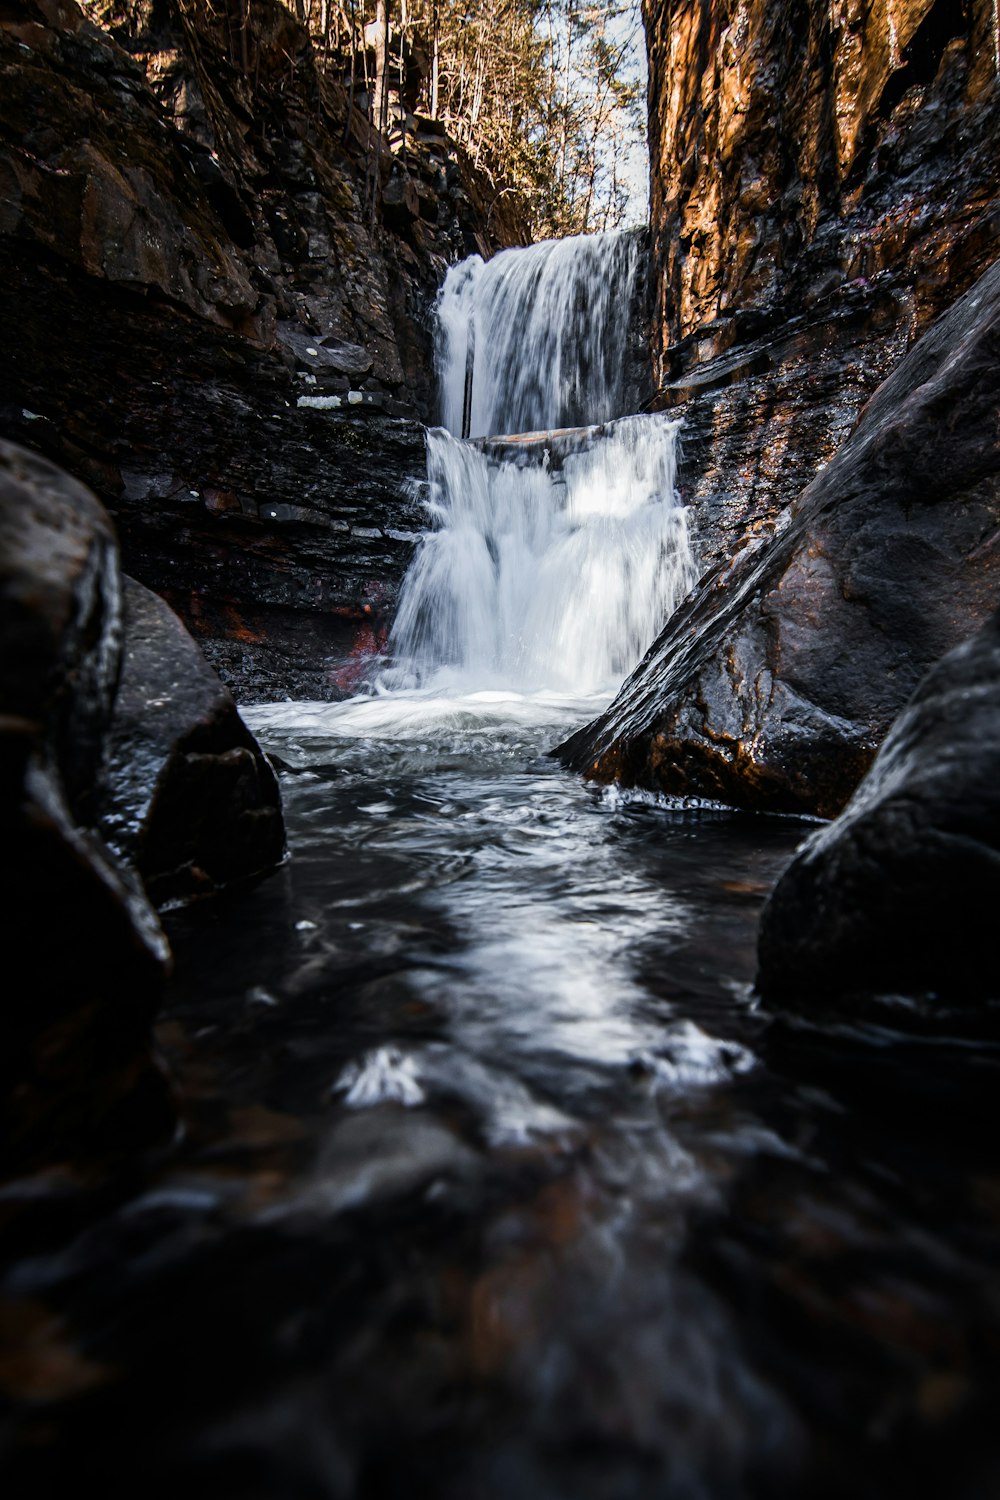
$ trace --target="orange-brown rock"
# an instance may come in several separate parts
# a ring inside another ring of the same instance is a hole
[[[1000,178],[997,20],[993,0],[850,0],[777,6],[763,0],[645,0],[650,72],[654,366],[662,406],[679,406],[686,423],[685,496],[700,507],[699,538],[706,563],[726,556],[740,534],[790,501],[844,440],[866,399],[920,333],[985,271],[997,252]]]
[[[753,0],[647,0],[653,193],[654,338],[660,403],[683,418],[681,481],[706,573],[606,714],[572,740],[564,755],[588,775],[755,806],[833,814],[844,804],[916,683],[937,657],[975,630],[993,607],[998,583],[997,331],[999,271],[988,269],[1000,248],[1000,65],[993,0],[851,0],[778,6]]]

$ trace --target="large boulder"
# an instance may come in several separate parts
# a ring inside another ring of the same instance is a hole
[[[132,579],[125,579],[124,601],[125,645],[120,682],[107,738],[107,765],[100,825],[110,845],[137,869],[156,903],[204,894],[224,885],[273,868],[284,854],[284,832],[279,792],[274,773],[238,714],[230,693],[206,661],[183,625],[163,601]]]
[[[172,1121],[166,1087],[152,1055],[150,1031],[169,957],[166,941],[139,881],[81,823],[92,814],[121,651],[120,583],[114,538],[105,513],[90,493],[42,458],[0,443],[0,833],[0,905],[5,926],[6,994],[0,1018],[0,1170],[65,1153],[130,1150],[163,1134]]]
[[[834,815],[844,806],[896,716],[930,665],[981,625],[1000,594],[1000,450],[997,443],[997,404],[1000,397],[1000,270],[998,263],[923,336],[871,399],[851,437],[772,529],[747,540],[730,561],[708,572],[677,612],[607,712],[560,748],[562,759],[593,778],[766,809]]]
[[[121,655],[121,592],[115,538],[108,517],[91,493],[43,458],[0,441],[0,659],[0,692],[5,734],[13,734],[18,746],[30,739],[37,755],[52,764],[72,812],[84,818],[93,810],[96,783],[103,751],[103,733],[110,715]]]
[[[270,767],[237,714],[232,698],[167,605],[131,580],[124,591],[115,537],[106,513],[91,493],[42,457],[0,442],[0,907],[4,918],[9,981],[0,1020],[0,1171],[56,1157],[131,1152],[169,1133],[174,1116],[166,1083],[155,1059],[151,1031],[169,964],[170,952],[149,897],[160,903],[207,892],[272,868],[284,855],[284,831],[277,785]]]
[[[927,993],[957,999],[1000,995],[994,922],[1000,903],[1000,612],[969,641],[951,652],[930,672],[892,728],[870,770],[840,817],[808,839],[780,880],[764,910],[760,933],[758,987],[766,998],[792,1002],[806,1010],[821,1000],[854,992]]]

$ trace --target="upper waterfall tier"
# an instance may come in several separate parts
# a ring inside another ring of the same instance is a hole
[[[443,426],[456,437],[525,432],[607,421],[624,413],[625,331],[630,321],[639,250],[637,235],[626,233],[570,237],[501,253],[485,263],[476,255],[449,270],[438,303],[437,361]]]

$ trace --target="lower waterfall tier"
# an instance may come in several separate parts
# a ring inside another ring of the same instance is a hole
[[[584,695],[615,687],[637,661],[696,577],[686,515],[674,485],[677,424],[659,416],[634,416],[600,427],[461,443],[441,429],[428,434],[427,508],[436,527],[425,538],[405,581],[390,644],[395,684],[429,681],[442,672],[469,688],[547,689]]]

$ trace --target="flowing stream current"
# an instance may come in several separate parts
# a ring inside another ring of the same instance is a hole
[[[635,245],[625,237],[547,244],[453,269],[439,303],[445,426],[428,434],[427,533],[406,580],[390,648],[363,694],[343,704],[264,704],[244,714],[280,767],[292,859],[254,889],[168,918],[178,966],[160,1039],[184,1094],[186,1136],[160,1169],[87,1216],[69,1184],[58,1186],[6,1291],[34,1310],[47,1374],[26,1405],[6,1412],[27,1494],[63,1494],[88,1481],[103,1494],[245,1500],[736,1500],[929,1494],[960,1500],[998,1492],[990,1389],[1000,1363],[995,1271],[1000,1240],[1000,1176],[981,1112],[999,1080],[995,1052],[938,1033],[897,1038],[893,1012],[831,1029],[761,1017],[752,998],[756,921],[765,894],[806,830],[801,823],[602,793],[566,773],[544,752],[606,701],[691,583],[696,567],[674,481],[676,426],[662,417],[620,417],[620,374],[607,363],[628,313]]]

